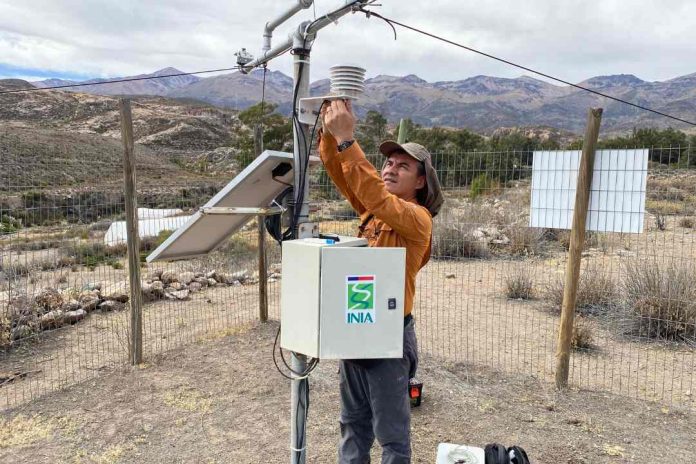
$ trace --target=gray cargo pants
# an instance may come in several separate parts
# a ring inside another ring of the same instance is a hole
[[[370,448],[376,437],[383,449],[381,464],[406,464],[411,462],[410,433],[410,402],[408,392],[409,378],[415,377],[418,359],[414,322],[412,319],[404,328],[403,358],[396,359],[348,360],[340,361],[340,390],[341,398],[339,464],[370,464]]]

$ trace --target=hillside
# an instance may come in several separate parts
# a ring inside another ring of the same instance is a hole
[[[584,127],[587,108],[591,106],[604,107],[603,130],[609,133],[627,132],[636,127],[679,128],[694,131],[692,127],[568,86],[559,86],[527,76],[508,78],[477,76],[461,80],[430,83],[414,75],[400,76],[381,75],[366,80],[366,93],[357,106],[358,115],[362,116],[369,110],[378,110],[393,123],[406,116],[425,126],[462,127],[489,134],[500,127],[553,127],[580,134]],[[592,77],[579,84],[595,90],[687,119],[696,120],[696,73],[661,82],[647,82],[635,76],[624,74]],[[258,70],[247,76],[238,72],[201,79],[163,90],[161,94],[169,97],[194,99],[227,108],[243,109],[260,101],[262,93],[262,72]],[[279,110],[285,114],[290,113],[293,79],[277,71],[269,71],[266,77],[266,100],[279,104]],[[319,80],[310,85],[313,96],[328,93],[328,80]],[[81,92],[116,92],[118,84],[80,88]],[[141,93],[132,88],[126,93]],[[44,85],[49,81],[43,81],[35,85]],[[142,91],[152,95],[151,89]]]
[[[122,152],[118,101],[115,97],[52,90],[4,94],[0,95],[0,155],[4,168],[0,177],[0,190],[24,190],[33,188],[90,185],[105,186],[113,180],[119,186],[122,182]],[[204,182],[206,178],[197,174],[193,165],[201,159],[212,159],[221,167],[216,174],[227,175],[236,169],[234,162],[236,150],[219,148],[233,145],[235,132],[241,125],[234,112],[214,107],[204,103],[172,100],[161,97],[137,97],[131,103],[133,114],[139,181],[141,185],[161,183],[163,179],[170,183],[183,180]],[[17,80],[2,80],[0,84],[0,91],[31,88],[31,84]]]

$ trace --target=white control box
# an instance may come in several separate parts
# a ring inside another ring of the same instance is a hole
[[[282,242],[281,321],[281,347],[314,358],[331,359],[399,358],[403,356],[403,335],[406,249],[400,248],[368,247],[365,239],[341,236],[338,241],[311,238]]]

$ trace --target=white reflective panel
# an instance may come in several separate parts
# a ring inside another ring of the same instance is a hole
[[[242,207],[261,208],[272,206],[272,201],[293,182],[293,154],[267,150],[260,155],[209,201],[201,208],[222,207]],[[182,226],[175,231],[171,236],[147,257],[147,261],[184,259],[204,255],[216,249],[230,236],[255,217],[255,214],[202,214],[199,210]],[[320,158],[310,157],[310,166],[318,163]],[[274,169],[278,175],[274,176]]]
[[[593,171],[586,230],[613,232],[626,232],[639,233],[643,231],[648,159],[648,148],[635,150],[597,150],[595,158],[595,166]],[[571,229],[581,151],[536,151],[533,159],[532,188],[529,226],[536,227]]]

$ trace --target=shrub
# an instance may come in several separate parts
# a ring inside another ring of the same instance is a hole
[[[597,267],[587,267],[581,274],[578,287],[576,305],[576,312],[583,314],[596,314],[604,312],[615,305],[619,296],[614,279],[606,272]],[[552,305],[553,309],[560,313],[563,301],[564,287],[564,276],[560,276],[546,285],[545,296]]]
[[[564,250],[568,251],[570,247],[571,230],[553,229],[548,229],[545,234],[551,239],[555,239],[561,246]],[[592,231],[586,231],[585,236],[585,240],[583,250],[593,247],[597,247],[600,243],[600,234]]]
[[[572,348],[577,349],[592,349],[594,346],[593,332],[590,324],[582,318],[575,318],[574,323],[571,344]]]
[[[694,219],[695,218],[689,217],[682,217],[679,222],[679,226],[685,228],[693,229],[695,224]]]
[[[657,230],[664,231],[666,230],[666,219],[665,215],[660,213],[656,213],[654,217]]]
[[[506,275],[505,280],[505,293],[508,299],[530,299],[533,297],[534,287],[534,283],[529,269],[519,265]]]
[[[656,261],[642,262],[635,260],[625,264],[625,277],[623,281],[623,289],[626,297],[625,308],[628,319],[628,331],[634,334],[651,338],[674,340],[696,340],[696,274],[696,269],[692,263],[685,261],[672,261],[666,264],[660,264]]]
[[[508,247],[508,251],[514,255],[536,255],[540,254],[544,237],[544,233],[543,229],[529,227],[519,224],[515,224],[506,231],[507,236],[510,241]]]
[[[13,278],[24,277],[30,275],[31,271],[31,267],[25,262],[18,262],[0,262],[0,271],[4,273],[8,278]]]
[[[491,222],[491,210],[478,205],[467,205],[466,210],[460,213],[445,207],[438,215],[433,224],[433,232],[432,253],[434,257],[445,259],[474,258],[488,258],[490,253],[486,242],[478,238],[474,232],[477,226]]]
[[[486,244],[473,235],[473,226],[469,224],[459,224],[451,222],[437,222],[434,224],[433,239],[433,255],[438,258],[446,259],[471,258],[487,258],[490,254]]]
[[[490,193],[494,186],[493,180],[485,173],[476,176],[472,181],[470,185],[470,198],[474,199],[481,195],[485,194]]]

